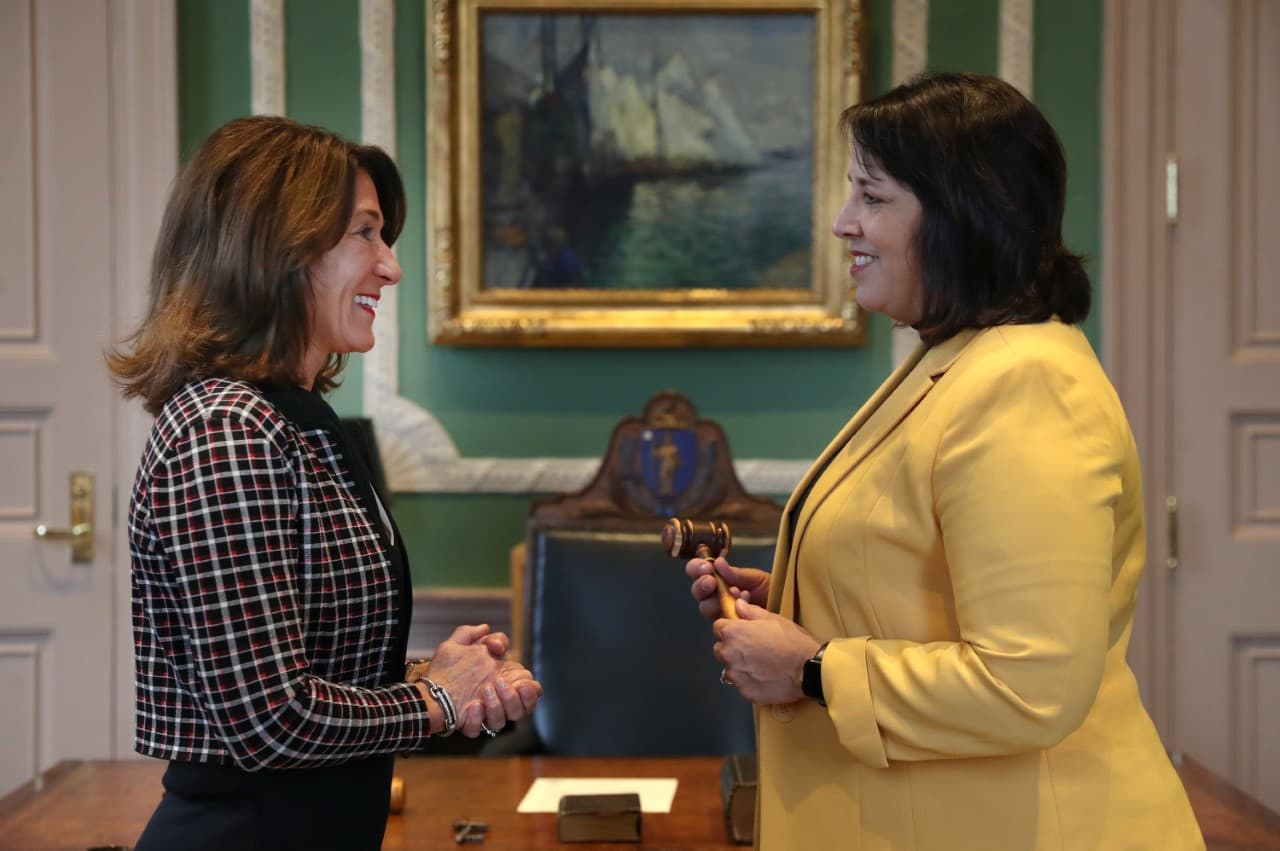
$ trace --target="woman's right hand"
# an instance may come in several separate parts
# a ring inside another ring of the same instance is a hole
[[[714,569],[725,581],[733,595],[761,607],[767,604],[771,577],[768,572],[753,568],[741,568],[730,565],[723,557],[715,559]],[[686,563],[686,575],[692,579],[691,594],[698,603],[700,613],[707,619],[714,620],[722,616],[717,584],[712,573],[712,563],[705,559],[695,558]]]

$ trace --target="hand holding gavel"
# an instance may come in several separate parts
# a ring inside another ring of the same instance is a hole
[[[719,521],[696,521],[680,518],[670,518],[662,530],[662,546],[669,556],[676,558],[703,558],[713,562],[716,557],[728,557],[732,538],[728,525]],[[723,617],[730,619],[738,619],[735,600],[726,582],[713,568],[712,573],[717,583],[719,600]]]

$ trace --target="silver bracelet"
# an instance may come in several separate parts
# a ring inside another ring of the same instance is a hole
[[[441,686],[427,677],[422,677],[418,681],[423,682],[426,686],[431,697],[435,699],[442,709],[444,720],[444,727],[439,736],[446,737],[454,733],[457,728],[457,713],[453,702],[447,691]]]

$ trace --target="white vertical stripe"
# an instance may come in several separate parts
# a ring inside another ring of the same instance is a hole
[[[927,67],[929,0],[893,0],[893,37],[892,82],[896,86],[925,71]],[[891,339],[892,362],[896,368],[918,345],[919,337],[916,331],[909,327],[894,327]]]
[[[929,14],[929,0],[895,0],[893,4],[893,36],[892,81],[895,86],[926,70],[928,50],[927,29]]]
[[[394,157],[396,148],[395,75],[394,35],[395,23],[393,0],[359,0],[359,34],[361,53],[361,113],[363,142],[381,147]],[[387,287],[382,290],[374,324],[375,346],[364,358],[362,410],[369,416],[383,409],[398,393],[398,287]]]
[[[1033,14],[1034,0],[1001,0],[1000,9],[999,58],[999,76],[1018,89],[1029,99],[1033,99]]]
[[[373,420],[390,491],[430,490],[408,484],[405,477],[415,474],[434,480],[440,479],[439,468],[474,467],[465,463],[448,433],[431,413],[398,393],[398,287],[383,288],[375,320],[375,347],[363,357],[362,411]],[[395,29],[393,0],[361,0],[360,13],[362,138],[365,142],[378,145],[394,156],[396,123],[394,35]],[[406,285],[425,286],[425,281],[411,281]],[[476,486],[460,492],[479,490]]]
[[[251,92],[251,109],[254,114],[285,115],[284,0],[250,0]]]
[[[395,26],[394,7],[392,0],[360,0],[359,15],[359,32],[361,52],[361,100],[362,138],[365,143],[379,146],[394,156],[396,139],[394,30]]]

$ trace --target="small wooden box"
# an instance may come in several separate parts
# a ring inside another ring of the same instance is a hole
[[[641,841],[641,812],[639,795],[635,793],[584,795],[565,795],[560,799],[557,820],[558,838],[560,842],[632,842],[637,843]]]

